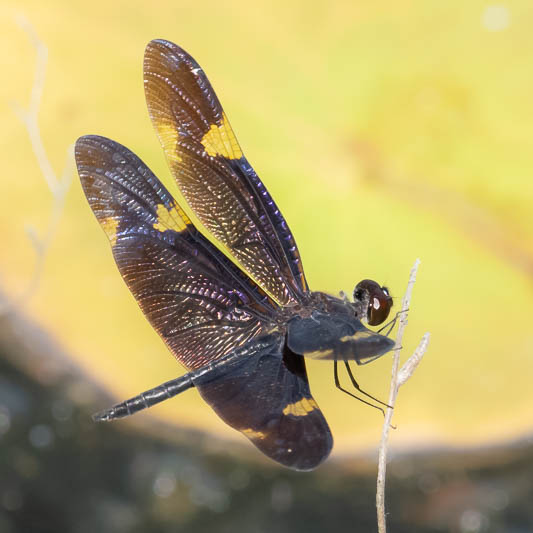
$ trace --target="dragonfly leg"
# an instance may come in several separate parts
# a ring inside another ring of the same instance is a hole
[[[371,403],[361,398],[350,392],[341,386],[338,373],[338,362],[335,358],[334,363],[334,378],[336,387],[343,392],[363,403],[377,409],[381,411],[385,417],[385,413],[382,408]]]
[[[361,388],[357,382],[354,377],[348,361],[345,361],[345,365],[349,376],[353,386],[357,390],[362,394],[382,405],[389,408],[393,408],[391,406],[366,392],[362,389]]]

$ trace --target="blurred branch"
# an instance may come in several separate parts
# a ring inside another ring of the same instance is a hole
[[[395,348],[393,355],[392,377],[388,402],[389,406],[386,411],[379,451],[376,501],[378,528],[378,533],[386,533],[385,488],[388,438],[395,404],[399,388],[410,378],[420,362],[427,348],[429,341],[429,333],[425,334],[416,350],[399,371],[401,345],[405,328],[408,322],[408,311],[411,299],[412,291],[415,282],[420,260],[417,258],[411,270],[407,287],[402,303]]]
[[[13,109],[27,129],[33,151],[35,155],[44,178],[52,195],[52,204],[46,227],[41,237],[33,226],[26,226],[26,233],[35,252],[35,266],[31,277],[25,289],[16,297],[8,301],[0,302],[0,315],[8,312],[15,307],[22,305],[34,294],[41,280],[46,255],[55,236],[64,209],[65,197],[74,174],[73,155],[73,146],[68,147],[64,169],[59,179],[49,161],[43,143],[38,123],[38,117],[44,85],[48,53],[46,46],[38,37],[34,29],[24,16],[19,16],[17,22],[27,33],[36,51],[36,67],[29,105],[26,110],[18,103],[13,104]]]
[[[402,367],[398,373],[397,378],[397,384],[398,388],[407,382],[407,380],[411,377],[421,361],[423,356],[427,349],[429,342],[430,334],[426,333],[422,338],[418,346],[413,354],[406,362]]]

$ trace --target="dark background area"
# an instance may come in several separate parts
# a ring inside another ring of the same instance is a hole
[[[200,432],[185,431],[150,420],[142,431],[123,421],[105,424],[93,423],[89,416],[109,398],[67,361],[47,334],[16,315],[0,321],[0,533],[116,533],[196,531],[201,532],[315,533],[326,531],[376,531],[375,504],[376,462],[374,457],[349,457],[328,462],[312,473],[293,472],[263,461],[251,447],[225,442]],[[532,441],[481,450],[446,450],[395,455],[388,468],[387,505],[390,532],[467,532],[524,533],[533,531],[533,445]]]

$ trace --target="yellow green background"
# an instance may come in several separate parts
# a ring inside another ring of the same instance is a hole
[[[411,265],[418,256],[422,260],[403,346],[405,359],[426,331],[432,332],[428,353],[412,380],[399,393],[393,442],[396,446],[481,445],[526,435],[533,427],[533,284],[533,68],[532,4],[526,0],[499,4],[510,19],[490,24],[490,4],[476,1],[275,2],[137,1],[46,2],[5,0],[0,8],[1,81],[0,86],[0,138],[2,173],[0,180],[0,287],[13,297],[22,292],[31,276],[36,260],[24,227],[45,228],[52,201],[25,132],[9,103],[27,104],[34,74],[35,51],[16,17],[25,15],[49,50],[49,63],[40,114],[41,133],[53,167],[60,173],[67,148],[80,135],[91,133],[108,136],[135,151],[170,188],[170,174],[147,114],[142,86],[142,60],[145,44],[155,37],[174,41],[190,52],[207,72],[246,154],[280,206],[298,242],[311,288],[334,293],[351,290],[360,279],[369,277],[386,284],[399,304]],[[116,271],[106,239],[87,205],[75,175],[60,226],[47,255],[42,281],[24,311],[50,332],[80,366],[121,400],[183,373],[144,318]],[[335,390],[330,363],[308,363],[312,390],[331,425],[338,453],[375,446],[381,430],[381,415]],[[151,410],[151,414],[173,423],[195,426],[238,439],[243,438],[225,426],[193,391]],[[386,399],[392,358],[387,356],[357,371],[363,388]]]

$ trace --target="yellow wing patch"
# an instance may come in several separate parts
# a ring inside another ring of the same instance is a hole
[[[180,232],[186,228],[190,223],[190,221],[181,208],[176,204],[169,208],[160,203],[157,207],[157,222],[153,224],[153,228],[161,232],[170,229]]]
[[[182,158],[178,154],[178,139],[179,137],[178,132],[174,123],[168,122],[161,120],[153,119],[156,125],[156,129],[159,139],[165,150],[166,155],[170,162],[177,163],[181,162]]]
[[[111,242],[112,247],[116,244],[117,236],[117,230],[119,222],[116,218],[112,217],[107,217],[99,220],[101,226]]]
[[[246,436],[251,439],[262,439],[266,437],[266,434],[260,431],[257,431],[250,428],[245,428],[247,429],[241,429],[240,431]]]
[[[296,402],[287,405],[283,411],[284,415],[303,416],[318,408],[318,406],[314,399],[303,398]]]
[[[201,142],[205,149],[208,155],[213,156],[220,155],[230,159],[240,159],[243,155],[234,133],[224,112],[221,125],[213,124],[203,138]]]
[[[367,338],[375,335],[376,334],[370,331],[366,331],[362,330],[364,331],[359,331],[357,332],[353,335],[347,335],[343,337],[339,338],[341,342],[346,342],[353,341],[364,338]]]
[[[304,355],[309,358],[313,358],[318,359],[325,358],[330,356],[333,355],[333,349],[328,349],[324,350],[319,350],[310,352],[306,352]]]

